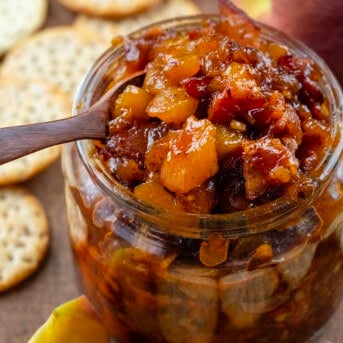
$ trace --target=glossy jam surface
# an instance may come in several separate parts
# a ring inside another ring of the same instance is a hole
[[[125,40],[125,59],[123,66],[127,73],[143,69],[146,73],[142,87],[129,85],[116,100],[112,110],[112,119],[109,123],[109,140],[97,144],[96,155],[114,178],[130,188],[139,199],[157,206],[193,213],[225,213],[243,210],[262,204],[286,194],[296,197],[298,192],[307,192],[300,184],[311,187],[311,175],[325,155],[330,144],[330,128],[328,103],[319,86],[322,76],[316,64],[307,57],[301,56],[285,46],[263,38],[258,27],[250,26],[240,37],[232,33],[232,23],[224,18],[218,22],[203,21],[199,28],[191,31],[161,30],[154,28],[143,37]]]

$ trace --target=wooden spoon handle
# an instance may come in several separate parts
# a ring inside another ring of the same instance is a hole
[[[95,117],[93,112],[89,112],[64,119],[55,121],[27,125],[1,128],[0,131],[0,164],[7,162],[44,148],[59,144],[68,142],[79,139],[106,138],[106,120],[100,115]]]

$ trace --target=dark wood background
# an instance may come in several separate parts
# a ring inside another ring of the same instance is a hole
[[[64,199],[63,178],[59,161],[25,184],[42,202],[46,211],[49,220],[51,232],[51,244],[48,255],[40,269],[30,278],[18,286],[7,292],[0,295],[0,343],[20,343],[27,342],[36,329],[46,320],[53,308],[81,294],[77,281],[76,273],[68,238],[68,233]],[[343,343],[343,304],[326,328],[322,336],[316,343]],[[49,12],[46,27],[55,25],[70,24],[74,19],[73,14],[59,5],[56,0],[50,0]],[[217,11],[216,0],[196,0],[204,12],[213,13]]]

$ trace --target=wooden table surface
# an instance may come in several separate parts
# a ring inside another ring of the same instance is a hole
[[[49,220],[51,232],[51,245],[47,256],[39,271],[23,283],[9,291],[0,295],[0,343],[26,343],[35,330],[46,320],[53,308],[64,302],[81,294],[77,281],[74,263],[68,239],[68,232],[64,201],[63,178],[59,161],[25,184],[42,202],[46,211]],[[315,343],[343,343],[343,304],[325,330],[321,338]],[[74,15],[57,4],[56,0],[50,0],[50,7],[46,27],[51,26],[71,23]],[[208,13],[216,11],[216,1],[208,0],[196,0],[203,11]]]

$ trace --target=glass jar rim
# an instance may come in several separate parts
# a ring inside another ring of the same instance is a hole
[[[199,235],[199,229],[208,233],[218,232],[229,235],[240,235],[258,231],[265,231],[286,224],[290,219],[290,215],[298,215],[304,212],[313,200],[317,198],[327,184],[340,156],[343,146],[343,141],[341,136],[343,95],[340,85],[326,63],[314,52],[304,44],[267,25],[259,23],[263,35],[270,40],[283,43],[302,56],[309,56],[318,65],[324,76],[323,84],[331,107],[331,138],[336,144],[331,146],[325,159],[321,165],[320,173],[314,180],[317,186],[311,195],[303,199],[293,200],[287,196],[283,196],[263,205],[242,211],[220,214],[197,214],[172,211],[144,203],[138,200],[132,192],[115,180],[103,170],[99,171],[99,165],[90,156],[91,140],[81,140],[76,142],[78,153],[91,178],[107,196],[124,206],[132,209],[140,217],[174,232],[181,231],[189,236]],[[123,51],[123,44],[111,47],[98,59],[84,77],[78,89],[73,106],[73,115],[76,115],[92,104],[93,99],[92,86],[95,91],[96,81],[101,81],[101,68],[108,68]],[[160,21],[129,34],[128,37],[136,37],[156,26],[166,29],[182,28],[191,25],[195,26],[206,20],[219,20],[223,17],[216,15],[196,15]]]

